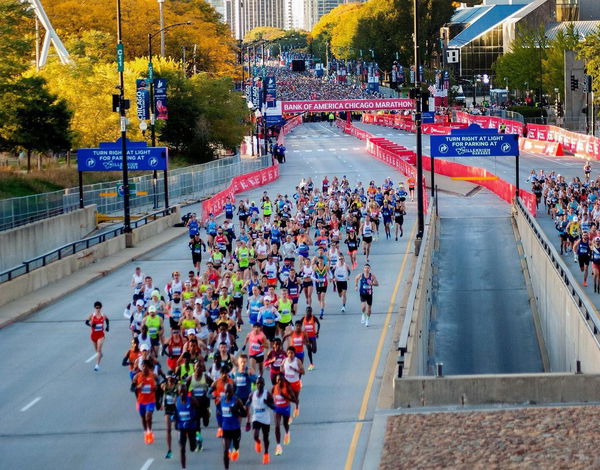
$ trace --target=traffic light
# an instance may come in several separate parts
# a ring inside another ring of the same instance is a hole
[[[590,75],[584,75],[583,80],[583,92],[586,93],[591,93],[592,91],[592,76]]]
[[[563,106],[561,102],[557,102],[556,105],[556,111],[557,117],[563,117]]]
[[[571,75],[571,90],[574,91],[578,89],[579,88],[579,84],[578,79],[576,79],[574,75]]]

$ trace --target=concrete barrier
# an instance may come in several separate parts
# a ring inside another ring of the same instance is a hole
[[[53,262],[14,279],[0,284],[0,306],[8,303],[59,280],[69,276],[81,269],[97,261],[126,249],[126,235],[121,235],[69,256]],[[181,221],[179,207],[176,207],[169,216],[159,218],[137,228],[133,230],[132,238],[134,245],[155,235]],[[185,230],[181,229],[183,234]]]
[[[97,205],[89,205],[82,209],[75,210],[71,212],[42,220],[12,229],[0,232],[0,272],[21,264],[24,260],[30,259],[77,240],[84,238],[96,228],[95,214]]]
[[[579,363],[583,373],[600,373],[600,320],[594,305],[572,275],[557,252],[533,217],[525,210],[520,201],[515,207],[514,214],[521,240],[539,313],[541,328],[549,358],[550,372],[576,372]]]
[[[426,375],[433,372],[428,370],[429,327],[433,308],[433,256],[435,240],[438,232],[438,217],[434,215],[435,207],[432,200],[433,210],[428,214],[423,238],[419,249],[419,253],[408,297],[406,310],[398,345],[399,352],[397,377]]]
[[[600,375],[553,373],[542,373],[540,374],[506,374],[438,377],[420,377],[396,378],[394,382],[394,398],[396,407],[457,406],[500,404],[545,404],[575,402],[600,402]]]

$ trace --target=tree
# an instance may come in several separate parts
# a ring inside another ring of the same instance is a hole
[[[538,29],[522,28],[517,29],[514,40],[511,45],[510,52],[499,57],[493,66],[494,71],[496,78],[496,82],[503,83],[504,77],[508,78],[508,86],[512,89],[524,90],[535,89],[540,90],[542,87],[542,72],[545,73],[542,68],[544,62],[547,58],[546,50],[549,42],[545,35],[544,27],[543,26]]]
[[[237,57],[235,48],[236,44],[227,25],[221,21],[215,10],[205,0],[166,1],[164,11],[165,25],[191,21],[192,24],[175,28],[165,33],[166,55],[179,60],[182,56],[184,46],[187,50],[186,56],[191,56],[193,47],[196,46],[196,65],[199,70],[223,76],[231,75],[235,72]],[[81,2],[70,0],[44,0],[45,9],[59,34],[67,38],[84,38],[85,32],[93,30],[108,33],[116,39],[116,9],[114,0],[97,0],[85,3],[83,10]],[[147,55],[147,34],[155,32],[160,28],[158,2],[149,0],[122,0],[122,25],[126,59],[130,60]],[[109,57],[114,61],[115,49],[114,42],[107,50]]]
[[[564,52],[568,50],[576,50],[579,43],[579,37],[577,32],[573,23],[569,23],[564,31],[559,31],[554,39],[550,40],[547,48],[545,52],[546,57],[543,61],[543,87],[546,92],[550,92],[556,89],[562,90],[564,85]]]
[[[284,37],[285,33],[283,29],[267,26],[261,26],[253,29],[247,32],[244,38],[245,43],[252,42],[260,40],[272,41]]]
[[[0,40],[0,81],[6,82],[16,77],[22,73],[30,66],[32,57],[33,47],[33,38],[32,34],[33,28],[32,13],[27,9],[27,5],[17,0],[0,0]]]
[[[4,113],[9,118],[0,129],[0,136],[5,146],[13,150],[24,149],[27,153],[27,171],[31,171],[31,152],[67,151],[71,148],[72,136],[70,129],[70,123],[72,115],[65,101],[50,93],[45,86],[45,81],[39,77],[25,77],[12,84],[11,91],[3,90],[9,94]]]
[[[600,101],[600,26],[595,32],[585,37],[585,40],[580,42],[576,50],[578,51],[578,58],[582,60],[586,63],[586,72],[593,76],[593,85],[594,97],[596,102]]]

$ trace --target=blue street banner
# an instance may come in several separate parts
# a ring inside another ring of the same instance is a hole
[[[122,142],[120,138],[114,142],[104,142],[100,143],[99,148],[81,148],[77,151],[78,171],[122,171]],[[168,149],[165,147],[148,147],[146,142],[127,141],[127,162],[128,170],[136,171],[157,170],[168,170]]]
[[[154,79],[154,96],[156,115],[156,119],[163,120],[168,120],[167,92],[167,86],[168,84],[167,79],[162,78]]]
[[[150,100],[148,87],[146,79],[136,79],[136,92],[137,114],[137,118],[141,121],[147,120],[150,118],[149,111]]]
[[[501,134],[495,129],[484,129],[476,124],[471,124],[467,129],[453,129],[450,135],[430,135],[430,151],[432,157],[484,157],[507,156],[519,156],[518,140],[519,134]]]
[[[268,75],[265,80],[265,96],[266,104],[267,108],[276,108],[276,78],[272,75]]]

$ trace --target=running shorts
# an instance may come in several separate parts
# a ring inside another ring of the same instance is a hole
[[[237,440],[241,439],[241,430],[242,429],[239,428],[230,430],[223,429],[223,437],[224,439]]]
[[[336,287],[338,292],[346,291],[348,286],[347,285],[347,281],[336,281]]]
[[[372,294],[360,294],[360,298],[361,302],[366,302],[368,306],[372,306],[372,302],[373,298]]]
[[[363,236],[363,238],[362,238],[364,243],[372,243],[372,236],[367,236],[369,237]]]
[[[289,404],[288,406],[282,407],[275,406],[274,408],[274,412],[282,416],[286,417],[290,417],[291,415],[291,408]]]
[[[587,254],[580,254],[582,255],[578,255],[578,259],[580,268],[583,269],[585,265],[586,266],[589,265],[590,260],[590,256]]]
[[[151,413],[155,411],[155,404],[153,401],[152,403],[144,404],[138,403],[138,411],[140,415],[140,416],[144,416],[145,414],[149,412]]]

